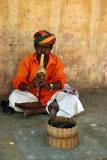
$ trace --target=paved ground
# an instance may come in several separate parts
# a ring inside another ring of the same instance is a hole
[[[52,148],[49,147],[46,142],[46,125],[49,118],[48,115],[39,115],[24,119],[22,113],[18,113],[11,116],[3,114],[0,109],[0,160],[107,160],[107,92],[102,90],[101,90],[97,92],[89,92],[85,94],[82,94],[80,98],[83,105],[84,105],[85,111],[85,112],[73,118],[77,121],[79,136],[79,145],[73,149],[71,150],[60,150]]]

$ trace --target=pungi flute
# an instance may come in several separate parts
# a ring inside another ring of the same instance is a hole
[[[44,67],[44,53],[41,53],[40,61],[40,65],[38,71],[37,72],[37,76],[38,76],[42,79],[46,78],[45,77],[46,71]],[[38,86],[37,89],[37,94],[39,100],[40,98],[41,88]]]

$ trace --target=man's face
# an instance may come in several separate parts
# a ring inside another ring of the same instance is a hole
[[[40,58],[41,54],[44,53],[45,57],[49,57],[49,54],[51,50],[51,46],[48,44],[41,44],[43,45],[39,44],[35,47],[36,51],[37,57]]]

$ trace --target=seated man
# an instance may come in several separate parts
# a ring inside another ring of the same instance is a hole
[[[26,117],[39,113],[43,113],[47,110],[48,114],[49,112],[48,108],[46,109],[46,105],[49,109],[51,105],[48,105],[56,98],[57,100],[57,104],[58,108],[57,113],[58,116],[62,116],[71,117],[83,111],[84,110],[78,98],[74,95],[67,93],[63,92],[64,84],[65,86],[66,79],[64,71],[64,66],[62,62],[55,54],[51,53],[51,50],[56,40],[55,36],[52,34],[44,30],[41,30],[34,34],[34,41],[35,53],[32,54],[23,59],[20,63],[18,69],[17,73],[13,80],[13,85],[15,89],[11,94],[9,97],[9,106],[15,110],[15,111],[24,112],[24,117]]]

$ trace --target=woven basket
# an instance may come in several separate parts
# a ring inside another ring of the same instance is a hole
[[[51,136],[58,138],[69,138],[75,136],[77,136],[77,129],[76,122],[75,121],[70,119],[71,118],[60,117],[56,117],[55,122],[59,121],[62,122],[68,122],[68,121],[75,125],[74,127],[70,128],[58,128],[51,126],[48,122],[47,127],[47,133]]]
[[[75,136],[71,138],[56,138],[49,135],[47,135],[47,144],[51,147],[59,149],[71,149],[75,147],[78,143],[78,138],[79,137]]]
[[[60,149],[71,149],[75,147],[78,143],[78,135],[76,123],[75,121],[70,119],[71,118],[60,117],[56,117],[55,122],[68,122],[68,121],[72,123],[73,125],[74,123],[74,127],[70,128],[60,128],[54,127],[49,124],[49,120],[48,122],[47,127],[47,144],[51,147],[52,147]]]

